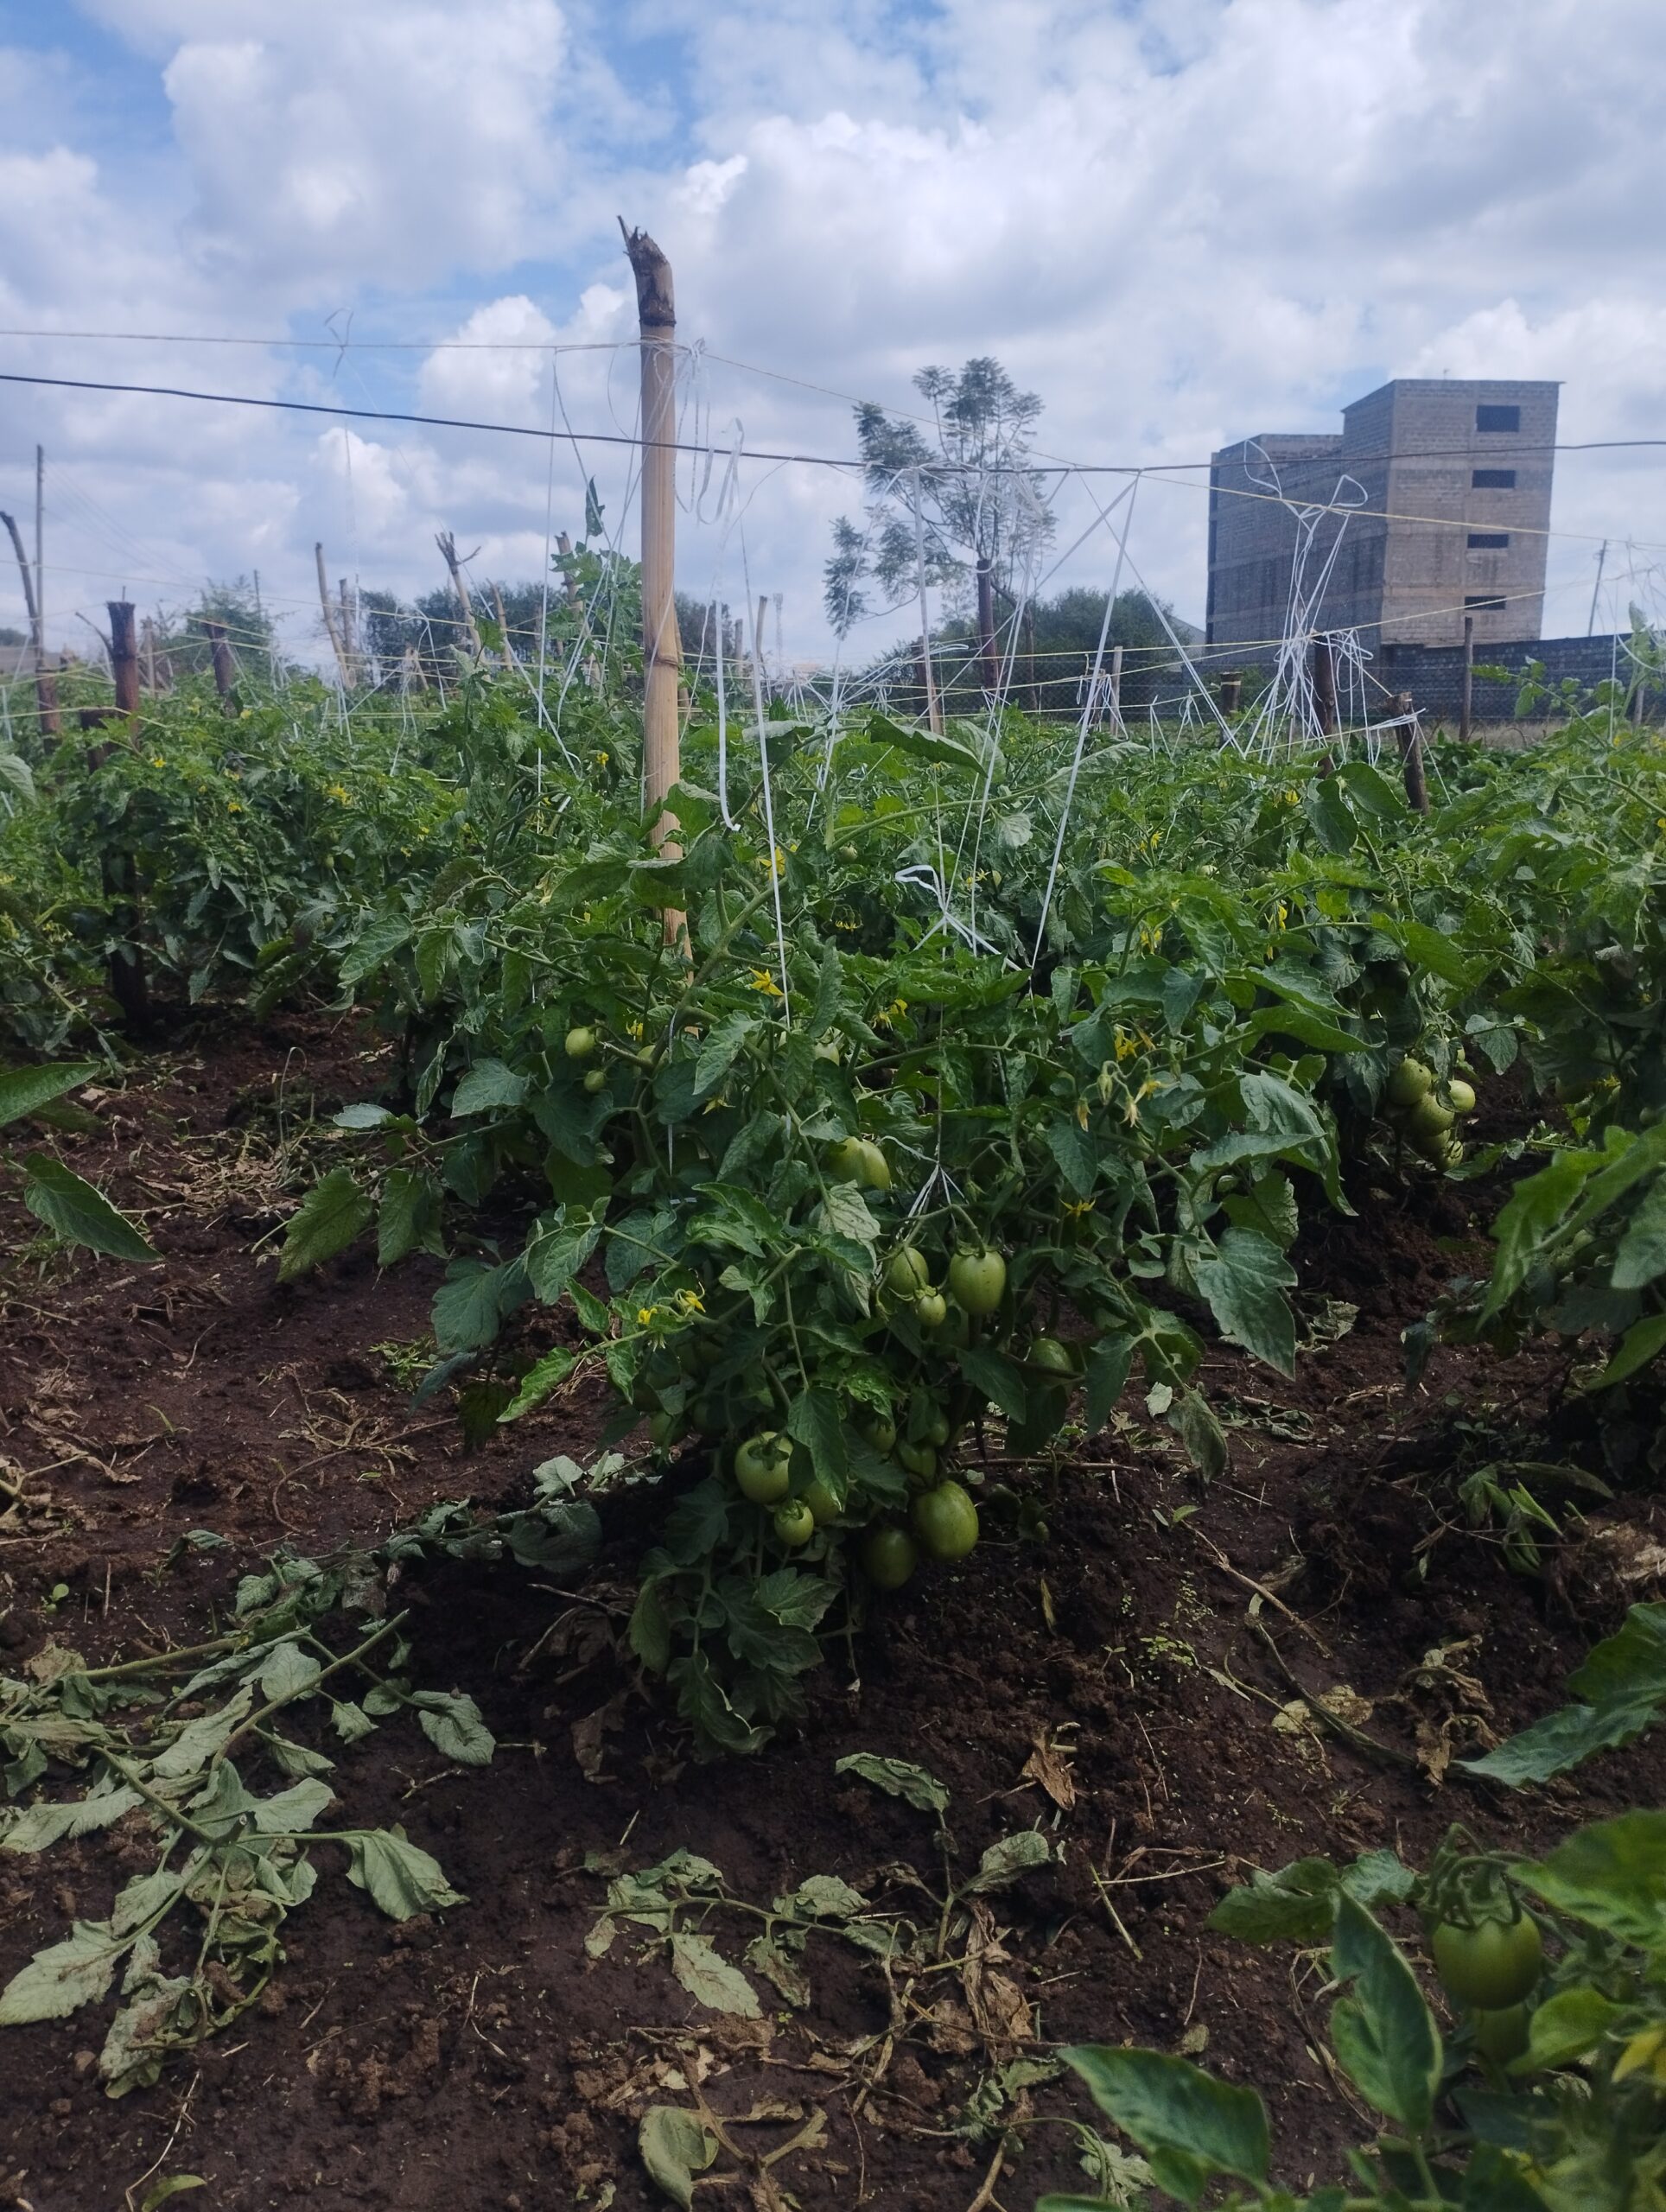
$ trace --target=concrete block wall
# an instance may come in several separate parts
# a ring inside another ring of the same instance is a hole
[[[1587,697],[1617,672],[1620,683],[1629,685],[1632,671],[1625,652],[1626,639],[1604,635],[1517,643],[1485,649],[1477,644],[1477,658],[1483,664],[1506,668],[1511,672],[1508,683],[1477,678],[1473,689],[1473,714],[1476,721],[1497,724],[1515,722],[1517,696],[1529,660],[1544,664],[1546,682],[1554,691],[1564,680],[1573,677]],[[1380,650],[1370,664],[1372,675],[1390,691],[1408,691],[1427,729],[1442,722],[1454,728],[1462,714],[1463,647],[1389,643]],[[1666,713],[1666,695],[1657,690],[1644,699],[1645,718],[1656,719]],[[1543,716],[1542,705],[1526,717],[1530,722]]]

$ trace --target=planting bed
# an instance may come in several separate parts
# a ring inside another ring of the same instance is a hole
[[[118,2101],[105,2098],[93,2064],[110,2007],[4,2033],[0,2052],[0,2203],[65,2212],[144,2204],[169,2177],[200,2176],[204,2204],[506,2208],[662,2205],[638,2148],[643,2112],[703,2100],[742,2155],[721,2152],[695,2202],[965,2212],[1084,2184],[1067,2116],[1090,2117],[1086,2097],[1048,2067],[1055,2046],[1084,2038],[1182,2052],[1267,2094],[1281,2177],[1307,2185],[1367,2129],[1323,2052],[1322,1966],[1209,1932],[1205,1916],[1250,1866],[1391,1847],[1418,1865],[1453,1819],[1491,1842],[1538,1849],[1579,1821],[1662,1799],[1659,1747],[1603,1754],[1548,1790],[1510,1795],[1440,1769],[1557,1706],[1565,1674],[1638,1596],[1666,1530],[1653,1498],[1598,1503],[1531,1578],[1510,1571],[1495,1531],[1465,1527],[1451,1477],[1561,1422],[1566,1351],[1438,1349],[1409,1388],[1400,1338],[1456,1272],[1481,1273],[1501,1184],[1376,1185],[1358,1170],[1355,1218],[1320,1218],[1299,1247],[1304,1352],[1290,1381],[1217,1344],[1200,1378],[1229,1427],[1230,1465],[1205,1486],[1132,1385],[1104,1433],[1027,1464],[986,1463],[985,1541],[965,1564],[922,1573],[810,1680],[810,1712],[758,1758],[701,1762],[621,1641],[633,1596],[633,1492],[604,1500],[601,1558],[569,1587],[512,1565],[416,1564],[399,1571],[418,1685],[473,1694],[499,1743],[485,1769],[451,1761],[404,1716],[335,1754],[334,1820],[406,1830],[468,1901],[396,1924],[342,1879],[342,1853],[318,1845],[318,1891],[284,1926],[284,1958],[254,2008]],[[165,1269],[48,1255],[10,1270],[0,1318],[0,1638],[10,1675],[58,1643],[103,1663],[212,1637],[244,1574],[273,1553],[375,1543],[441,1498],[524,1503],[536,1463],[591,1447],[603,1419],[601,1384],[579,1382],[468,1453],[448,1391],[410,1407],[439,1263],[420,1258],[384,1274],[363,1250],[280,1286],[276,1236],[292,1205],[296,1148],[323,1144],[315,1118],[375,1088],[377,1049],[353,1020],[294,1014],[258,1027],[212,1018],[179,1030],[94,1102],[99,1127],[59,1147],[153,1236]],[[959,1944],[931,1973],[900,1974],[830,1933],[808,1942],[809,2004],[794,2006],[750,1968],[759,2018],[706,2005],[626,1929],[586,1949],[613,1878],[690,1851],[722,1872],[724,1901],[689,1919],[734,1964],[759,1925],[741,1910],[833,1875],[891,1910],[935,1921],[946,1866],[963,1881],[989,1846],[1037,1827],[1052,1855],[980,1899]],[[0,1984],[76,1919],[102,1916],[127,1872],[122,1827],[0,1864]],[[945,1823],[835,1765],[863,1752],[913,1763],[947,1787]],[[35,1226],[7,1194],[0,1241],[24,1244]],[[289,1732],[324,1746],[306,1707]]]

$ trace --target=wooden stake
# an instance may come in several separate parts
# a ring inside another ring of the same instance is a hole
[[[138,655],[136,642],[135,610],[131,603],[124,600],[107,602],[111,626],[109,639],[117,712],[131,719],[139,714],[141,706]]]
[[[502,658],[505,668],[511,669],[514,664],[514,655],[511,645],[508,623],[500,587],[494,582],[492,588],[496,614],[502,642]]]
[[[132,857],[107,849],[101,862],[105,891],[112,896],[112,918],[118,925],[122,940],[110,954],[108,970],[110,987],[130,1035],[143,1033],[149,1025],[149,1005],[144,956],[139,942],[140,900]],[[117,715],[127,718],[128,742],[133,742],[133,724],[141,709],[138,656],[136,640],[135,609],[130,601],[107,601],[110,621],[110,647]]]
[[[1474,653],[1474,620],[1472,615],[1465,614],[1463,627],[1463,664],[1461,713],[1459,735],[1461,741],[1469,741],[1472,735]]]
[[[234,697],[234,662],[226,625],[217,620],[204,620],[203,628],[210,644],[213,671],[217,694],[222,702],[232,702]]]
[[[1335,733],[1338,726],[1335,671],[1332,643],[1329,635],[1319,635],[1313,640],[1312,674],[1316,718],[1320,734],[1327,736]]]
[[[436,543],[446,564],[453,588],[461,608],[462,626],[471,653],[477,662],[480,657],[483,648],[467,587],[461,574],[454,534],[446,531],[436,533]]]
[[[993,567],[988,556],[979,555],[976,570],[976,607],[981,684],[987,694],[993,696],[999,680],[995,632]]]
[[[620,226],[635,282],[639,308],[642,427],[641,568],[645,682],[644,785],[646,810],[660,809],[652,831],[654,842],[670,855],[681,850],[674,841],[677,821],[664,803],[680,777],[680,752],[677,700],[680,676],[680,647],[675,615],[675,303],[672,270],[664,252],[644,230],[627,230],[620,218]],[[686,933],[686,916],[668,909],[664,918],[668,943]]]
[[[1110,690],[1110,702],[1113,721],[1120,720],[1120,697],[1124,649],[1120,643],[1112,648]]]
[[[315,543],[315,557],[318,585],[324,625],[331,645],[344,691],[351,690],[351,672],[343,642],[339,631],[327,583],[323,547],[321,542]]]
[[[942,734],[943,721],[934,677],[925,569],[922,496],[919,470],[914,469],[914,515],[916,529],[918,592],[921,625],[921,647],[928,727],[933,734]]]
[[[60,725],[54,678],[46,668],[41,610],[21,534],[14,517],[8,513],[0,513],[0,518],[11,538],[18,565],[30,636],[31,658],[35,677],[38,715],[42,734],[58,735]]]
[[[1404,786],[1408,804],[1418,815],[1427,817],[1430,810],[1420,730],[1415,721],[1402,721],[1396,733],[1402,756]],[[1413,701],[1408,691],[1394,694],[1390,702],[1391,715],[1396,719],[1411,715]]]

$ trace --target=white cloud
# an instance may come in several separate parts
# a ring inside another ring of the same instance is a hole
[[[563,59],[564,22],[553,0],[286,0],[283,10],[251,5],[221,9],[160,1],[142,11],[145,30],[181,35],[162,72],[178,144],[189,168],[196,200],[187,232],[197,251],[238,283],[273,283],[315,300],[324,286],[417,285],[456,268],[486,269],[509,264],[532,243],[532,224],[561,174],[560,150],[548,127]]]
[[[635,415],[634,310],[612,213],[645,221],[673,257],[683,336],[707,341],[684,419],[725,446],[738,415],[750,448],[849,453],[849,408],[806,384],[911,404],[913,369],[991,351],[1046,399],[1041,444],[1078,459],[1186,461],[1246,431],[1333,425],[1337,406],[1384,375],[1517,373],[1561,377],[1566,438],[1662,435],[1664,243],[1654,212],[1666,101],[1666,13],[1655,0],[1522,0],[1502,12],[1450,0],[947,0],[929,13],[900,0],[649,1],[635,13],[564,0],[83,0],[83,9],[150,60],[173,124],[168,159],[81,127],[60,89],[25,153],[0,156],[0,308],[10,323],[202,329],[371,304],[385,327],[431,331],[433,288],[448,283],[443,327],[465,343],[410,364],[420,411],[542,425],[550,419],[549,348],[560,354],[561,392],[575,427],[629,434]],[[177,571],[260,567],[304,610],[315,535],[370,582],[418,591],[437,581],[432,530],[452,526],[491,574],[534,573],[543,556],[547,450],[537,442],[359,423],[350,431],[90,396],[29,410],[115,520]],[[1638,453],[1560,461],[1550,621],[1582,628],[1596,541],[1666,539],[1666,463]],[[817,469],[750,467],[743,528],[754,588],[785,591],[790,644],[815,648],[828,520],[855,500],[849,478]],[[0,365],[119,366],[137,378],[378,404],[396,373],[375,357],[188,356],[151,349],[22,349],[8,341]],[[1197,475],[1141,489],[1132,549],[1142,571],[1188,615],[1201,609],[1205,504]],[[587,473],[620,524],[631,464],[623,448],[556,448],[556,525],[573,523]],[[686,582],[740,595],[740,542],[688,514],[681,528]],[[0,451],[0,495],[20,497],[22,432]],[[1061,543],[1091,519],[1080,487],[1061,512]],[[1103,579],[1110,559],[1102,537],[1072,573]],[[726,355],[783,372],[785,382],[727,365]]]

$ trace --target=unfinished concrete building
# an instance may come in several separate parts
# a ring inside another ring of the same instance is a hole
[[[1299,524],[1288,504],[1354,509],[1319,516],[1305,572],[1310,591],[1341,534],[1335,565],[1309,628],[1358,630],[1368,652],[1389,644],[1441,645],[1461,641],[1466,614],[1472,618],[1477,649],[1541,636],[1559,385],[1543,381],[1396,379],[1345,408],[1341,434],[1269,434],[1220,449],[1211,459],[1207,643],[1260,648],[1283,635],[1291,613]]]

